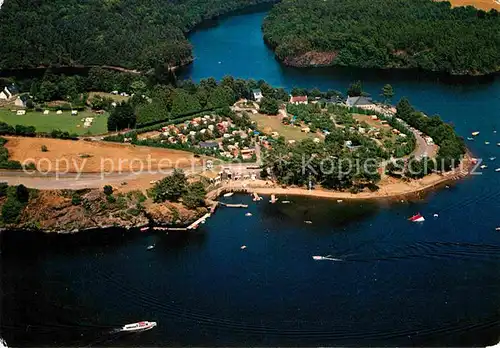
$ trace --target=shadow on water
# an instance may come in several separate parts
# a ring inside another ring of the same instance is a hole
[[[312,221],[311,226],[315,229],[323,229],[327,226],[329,231],[331,228],[340,229],[346,228],[352,224],[360,223],[371,218],[377,214],[382,206],[374,202],[364,201],[347,201],[337,202],[337,200],[323,200],[309,197],[293,196],[280,196],[280,200],[275,204],[263,204],[261,210],[263,218],[272,220],[279,219],[287,227],[297,226],[297,224],[304,224],[305,221]],[[282,201],[289,201],[289,204],[283,204]]]

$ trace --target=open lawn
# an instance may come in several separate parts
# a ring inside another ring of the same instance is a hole
[[[100,97],[110,98],[114,101],[118,103],[119,102],[125,101],[129,99],[130,97],[121,96],[119,95],[115,95],[110,93],[104,92],[89,92],[89,96],[88,98],[89,100],[93,97],[97,95],[102,96]]]
[[[100,173],[102,170],[106,173],[128,172],[132,171],[137,172],[148,171],[149,167],[153,172],[159,169],[182,168],[189,168],[192,163],[201,165],[201,158],[195,158],[193,153],[177,150],[104,142],[77,140],[78,141],[46,138],[6,137],[8,141],[5,146],[9,150],[10,160],[17,160],[21,162],[28,160],[33,161],[40,171],[56,171],[59,165],[59,171]],[[47,147],[47,152],[40,151],[43,144]]]
[[[71,133],[76,133],[80,135],[89,134],[102,134],[107,132],[107,114],[99,115],[86,111],[79,112],[78,115],[73,116],[70,111],[64,111],[58,116],[55,111],[50,111],[49,115],[45,115],[41,112],[27,111],[25,115],[18,115],[9,109],[0,109],[0,121],[5,122],[11,125],[16,125],[35,126],[38,132],[49,132],[55,129],[59,129],[63,131],[67,131]],[[88,117],[93,117],[94,119],[92,126],[88,128],[84,128],[81,119]]]
[[[284,125],[281,121],[281,116],[270,116],[259,114],[251,114],[250,116],[251,120],[256,121],[258,126],[258,129],[267,133],[278,132],[280,136],[284,136],[286,140],[302,140],[306,138],[313,138],[318,135],[311,133],[307,133],[301,132],[301,126],[296,126]]]

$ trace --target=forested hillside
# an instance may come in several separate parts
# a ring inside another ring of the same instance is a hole
[[[0,11],[0,31],[1,35],[0,56],[0,69],[36,67],[43,65],[110,65],[143,70],[158,66],[181,64],[191,60],[191,47],[184,34],[195,25],[206,19],[243,7],[268,0],[85,0],[6,0]]]
[[[263,24],[264,38],[275,50],[277,57],[287,64],[297,66],[320,65],[334,65],[370,68],[418,68],[435,71],[443,71],[455,74],[485,74],[500,70],[500,17],[495,9],[487,12],[469,7],[451,8],[449,2],[435,2],[431,0],[330,0],[320,1],[298,0],[284,0],[273,8]]]

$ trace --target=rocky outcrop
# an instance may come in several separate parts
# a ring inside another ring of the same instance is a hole
[[[3,228],[13,229],[34,230],[46,232],[65,233],[73,233],[90,229],[117,227],[128,229],[137,228],[151,224],[166,226],[187,226],[208,211],[205,207],[191,210],[179,203],[167,203],[156,204],[147,199],[141,191],[135,191],[124,193],[114,193],[107,197],[102,190],[94,189],[76,191],[64,190],[38,191],[33,191],[30,199],[20,215],[17,223],[2,225]],[[0,209],[6,201],[4,197],[0,202]]]
[[[282,61],[285,65],[297,67],[317,67],[328,66],[332,65],[337,55],[337,52],[329,52],[312,51],[293,57],[287,57]]]
[[[147,207],[146,213],[152,223],[157,225],[178,226],[184,226],[189,225],[208,212],[207,208],[188,209],[180,203],[162,203],[160,204],[152,204]]]

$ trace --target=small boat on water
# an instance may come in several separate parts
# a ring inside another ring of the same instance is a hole
[[[223,195],[225,197],[230,197],[234,195],[234,192],[230,192]]]
[[[147,250],[151,250],[155,248],[155,245],[151,245],[147,247]]]
[[[482,169],[486,169],[487,167],[487,165],[481,165],[480,168]]]
[[[282,204],[289,204],[292,202],[290,201],[282,201]]]
[[[315,260],[325,260],[341,262],[344,260],[342,259],[340,259],[331,257],[331,255],[326,255],[328,256],[313,256],[312,258]]]
[[[157,324],[156,322],[143,321],[135,323],[129,324],[128,324],[122,327],[121,331],[130,332],[137,332],[146,331],[151,329],[158,325]]]
[[[470,141],[474,141],[474,138],[470,137],[467,137],[467,140]]]
[[[434,214],[433,215],[434,218],[438,218],[439,216],[440,215],[436,213]]]
[[[496,160],[496,157],[490,157],[489,160],[492,161]]]
[[[143,227],[139,229],[141,230],[139,231],[144,232],[149,230],[149,227]]]
[[[308,220],[304,221],[306,224],[312,224],[312,221]]]
[[[249,212],[245,214],[245,216],[250,217],[252,216],[252,213]]]
[[[474,131],[476,132],[472,132],[473,137],[474,136],[477,136],[481,133],[478,131]]]
[[[247,248],[247,247],[248,246],[244,245],[239,248],[242,250],[243,250]]]
[[[496,172],[500,172],[500,168],[496,168],[495,171]]]
[[[424,222],[425,220],[425,218],[419,213],[417,213],[417,214],[409,218],[408,220],[412,222]]]
[[[500,142],[496,144],[498,145],[496,146],[500,146]]]
[[[496,229],[496,231],[500,231],[500,227],[496,227],[495,231]]]
[[[344,201],[342,199],[338,199],[337,202],[337,203],[341,203]]]
[[[485,145],[489,145],[491,143],[489,141],[485,141]]]

